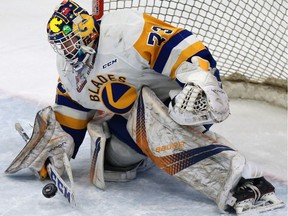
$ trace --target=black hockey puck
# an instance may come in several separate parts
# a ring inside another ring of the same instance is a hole
[[[45,185],[42,190],[42,194],[47,198],[49,198],[54,197],[57,192],[57,188],[55,184],[53,183],[49,183]]]

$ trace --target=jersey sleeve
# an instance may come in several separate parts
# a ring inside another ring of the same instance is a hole
[[[150,66],[153,70],[157,72],[175,79],[175,72],[177,68],[183,61],[187,61],[191,62],[191,57],[198,56],[209,61],[211,67],[216,69],[216,62],[208,49],[193,33],[185,29],[175,27],[151,16],[143,13],[143,17],[145,21],[142,34],[141,35],[134,45],[134,47],[137,51],[145,60],[149,62]],[[219,81],[220,80],[219,73],[217,70],[215,75]]]
[[[88,122],[92,119],[96,111],[94,110],[87,109],[82,106],[76,102],[72,100],[68,93],[66,91],[63,85],[59,79],[59,81],[57,86],[55,103],[53,107],[54,112],[57,120],[65,132],[69,133],[73,137],[75,145],[75,149],[72,158],[75,158],[79,148],[83,141],[87,130],[87,126]]]

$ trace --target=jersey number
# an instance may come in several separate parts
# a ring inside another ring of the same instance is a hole
[[[156,46],[161,46],[159,45],[167,39],[160,34],[161,31],[165,33],[163,34],[169,34],[173,33],[173,31],[168,29],[163,28],[155,26],[152,27],[153,32],[150,32],[148,36],[148,45],[153,46],[158,45]]]

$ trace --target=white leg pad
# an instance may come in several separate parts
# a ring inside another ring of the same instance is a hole
[[[97,187],[101,189],[105,189],[104,170],[104,157],[106,140],[106,136],[103,128],[103,124],[92,120],[88,124],[87,128],[91,139],[91,159],[90,178],[91,182]]]
[[[148,87],[143,87],[136,102],[129,118],[127,128],[131,136],[140,148],[159,168],[185,182],[217,203],[218,207],[222,212],[226,207],[226,201],[230,191],[240,179],[245,162],[245,158],[240,154],[229,147],[224,145],[213,138],[202,133],[196,128],[179,125],[170,118],[167,108]]]

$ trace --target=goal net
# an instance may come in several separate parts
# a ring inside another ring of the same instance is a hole
[[[112,11],[127,8],[147,13],[176,26],[185,28],[193,32],[209,49],[217,62],[224,85],[224,87],[230,97],[263,100],[287,108],[287,86],[288,70],[287,65],[288,61],[287,44],[287,4],[286,0],[257,1],[253,0],[164,0],[94,0],[100,3],[101,1],[104,14]],[[91,9],[95,11],[95,6]]]

